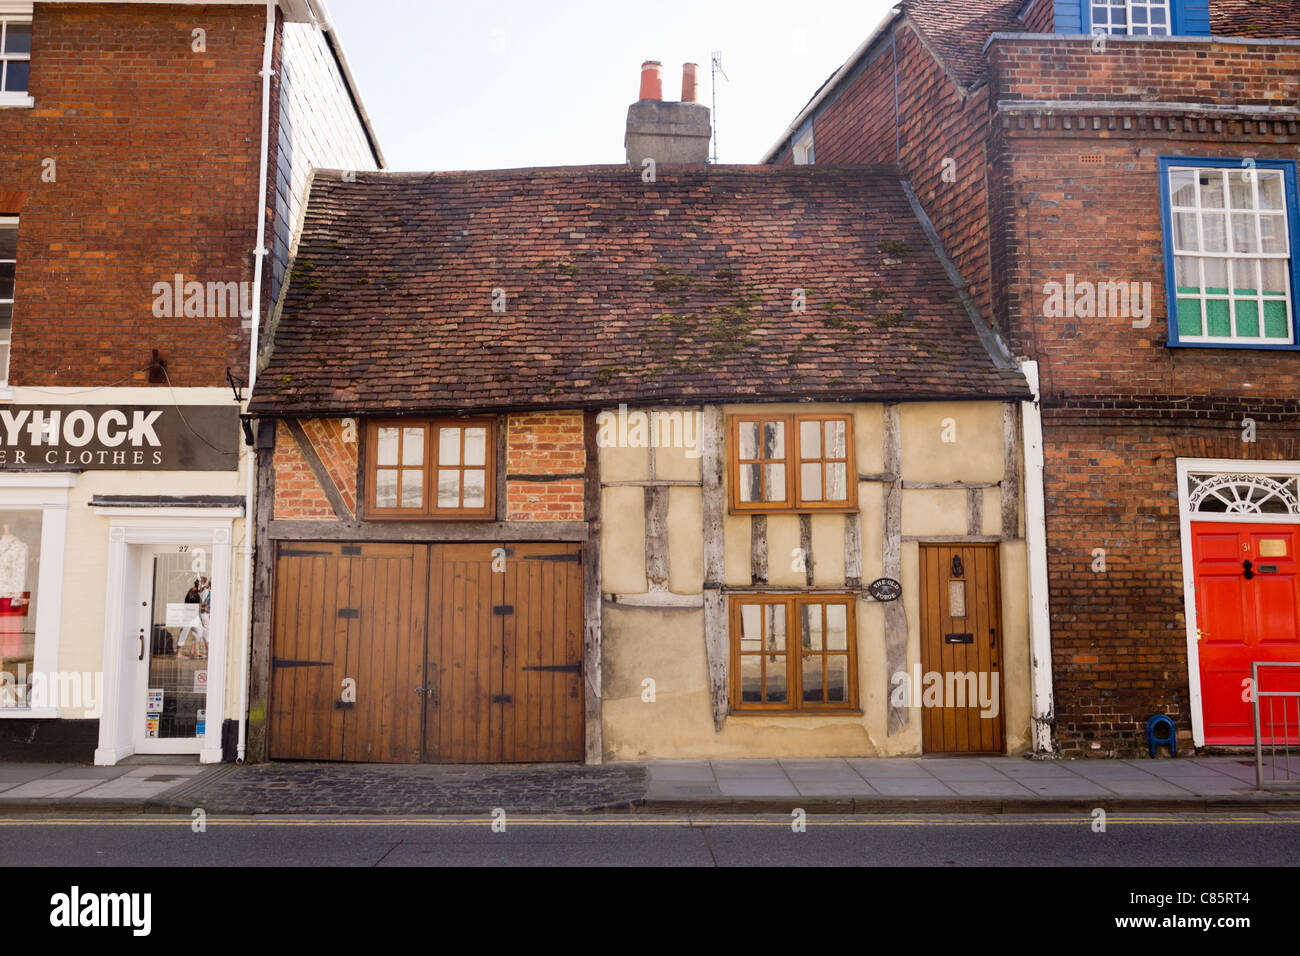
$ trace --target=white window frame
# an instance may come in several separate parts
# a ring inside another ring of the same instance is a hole
[[[41,548],[37,586],[36,630],[33,671],[48,675],[55,674],[59,667],[59,651],[68,505],[70,492],[76,481],[75,474],[0,473],[0,510],[38,510],[42,512]],[[0,707],[0,719],[60,718],[60,709],[55,705],[42,707]]]
[[[792,146],[793,165],[810,165],[815,164],[814,135],[811,125],[803,134],[795,139]]]
[[[1179,321],[1177,300],[1194,298],[1199,301],[1203,329],[1208,329],[1208,302],[1227,300],[1230,328],[1236,329],[1236,301],[1255,301],[1260,335],[1252,337],[1236,335],[1222,336],[1177,334],[1180,342],[1211,344],[1284,346],[1297,344],[1293,304],[1296,291],[1291,285],[1293,253],[1288,208],[1288,178],[1281,170],[1250,169],[1237,165],[1211,166],[1197,165],[1179,166],[1171,163],[1167,170],[1169,181],[1169,244],[1174,263],[1173,314],[1170,319],[1176,326]],[[1249,261],[1273,259],[1285,262],[1285,295],[1280,299],[1275,296],[1265,297],[1261,275],[1253,297],[1235,295],[1235,282],[1229,276],[1226,296],[1206,295],[1205,259],[1224,259],[1225,265],[1230,261]],[[1234,251],[1233,215],[1253,214],[1259,249],[1253,252]],[[1206,252],[1202,213],[1208,211],[1224,216],[1226,252]],[[1285,339],[1265,337],[1264,304],[1283,302],[1288,323],[1288,334]],[[1262,250],[1263,238],[1261,215],[1280,217],[1286,248],[1283,253],[1266,253]],[[1224,203],[1222,209],[1204,206],[1201,201],[1200,175],[1207,172],[1219,173],[1223,179]],[[1196,295],[1180,294],[1177,284],[1177,259],[1181,256],[1198,260],[1199,290]],[[1281,177],[1282,201],[1280,210],[1261,210],[1259,177],[1265,174]],[[1179,213],[1195,215],[1198,251],[1180,252],[1178,248],[1177,217]],[[1176,205],[1173,176],[1179,172],[1191,172],[1195,177],[1196,206]],[[1231,205],[1231,179],[1239,175],[1252,184],[1252,210],[1232,210]]]
[[[1155,36],[1173,36],[1172,19],[1173,13],[1171,0],[1124,0],[1123,8],[1126,22],[1122,25],[1111,23],[1111,13],[1119,8],[1108,0],[1090,0],[1089,5],[1092,33],[1102,33],[1110,35]],[[1133,33],[1133,12],[1136,8],[1148,11],[1148,21],[1143,26],[1145,32]],[[1152,28],[1150,10],[1162,9],[1165,14],[1164,32],[1155,32]],[[1098,9],[1106,11],[1106,22],[1103,26],[1097,22]]]
[[[1256,524],[1300,524],[1300,515],[1202,512],[1194,513],[1191,506],[1190,477],[1194,474],[1235,474],[1277,477],[1300,477],[1300,462],[1241,460],[1218,460],[1177,458],[1176,466],[1182,562],[1188,675],[1193,742],[1196,747],[1204,746],[1205,739],[1202,694],[1200,680],[1198,626],[1195,590],[1195,570],[1191,531],[1192,522]]]
[[[4,53],[3,37],[2,33],[10,23],[25,23],[30,26],[33,20],[31,3],[0,2],[0,108],[10,107],[29,108],[34,107],[34,99],[30,93],[30,71],[27,91],[3,91],[3,64],[13,61],[31,63],[31,54],[10,54]]]

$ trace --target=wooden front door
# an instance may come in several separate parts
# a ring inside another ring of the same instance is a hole
[[[585,734],[582,687],[582,550],[578,544],[457,544],[439,545],[296,543],[279,546],[275,576],[269,740],[271,758],[371,762],[530,762],[583,760]]]
[[[921,699],[910,703],[921,708],[924,753],[1002,753],[1005,749],[1005,722],[1003,707],[999,564],[996,544],[920,545],[921,582],[921,671],[919,685]]]
[[[1206,745],[1241,745],[1254,743],[1253,715],[1248,688],[1252,662],[1300,662],[1300,568],[1296,556],[1300,541],[1300,526],[1204,522],[1191,525],[1195,580],[1199,662],[1205,739]],[[1296,669],[1278,669],[1264,671],[1260,681],[1264,691],[1299,691]],[[1277,738],[1282,739],[1282,700],[1276,700]],[[1268,700],[1260,710],[1262,723],[1268,724]],[[1293,737],[1296,731],[1293,706],[1288,709]],[[1271,728],[1262,727],[1267,738]]]
[[[277,556],[271,672],[269,751],[273,758],[378,762],[419,762],[421,750],[424,676],[426,548],[417,545],[297,543],[281,546]]]
[[[572,544],[433,545],[429,570],[430,634],[427,671],[433,691],[426,702],[425,761],[449,763],[574,761],[584,759],[582,676],[582,571],[580,546]]]

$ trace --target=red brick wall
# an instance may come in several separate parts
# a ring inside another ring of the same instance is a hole
[[[582,412],[545,412],[509,416],[507,434],[507,521],[579,521],[583,519],[585,453]],[[523,476],[566,476],[562,480],[532,481],[516,479]]]
[[[1046,487],[1056,733],[1063,752],[1091,754],[1134,753],[1143,747],[1145,721],[1155,712],[1173,717],[1186,746],[1190,746],[1191,718],[1176,470],[1176,458],[1242,459],[1246,470],[1249,460],[1300,460],[1300,429],[1290,415],[1261,416],[1258,443],[1244,443],[1239,429],[1174,418],[1120,427],[1091,424],[1075,412],[1049,410],[1045,415]],[[1106,574],[1093,572],[1093,550],[1106,549]]]
[[[1293,47],[1225,43],[1208,41],[1109,42],[1103,52],[1094,52],[1088,40],[1002,39],[994,41],[988,51],[992,83],[1000,99],[1020,99],[1188,102],[1242,105],[1294,105],[1300,97],[1300,49]]]
[[[305,419],[301,421],[304,432],[351,513],[355,516],[357,511],[358,443],[356,438],[360,420],[352,420],[351,427],[345,426],[345,419]]]
[[[179,273],[199,281],[251,281],[260,135],[261,65],[266,9],[256,6],[81,5],[36,3],[30,88],[35,109],[0,109],[0,179],[13,194],[3,212],[21,214],[11,382],[76,386],[143,383],[152,348],[160,351],[176,386],[223,385],[227,365],[238,371],[246,365],[246,334],[239,318],[154,318],[152,285]],[[191,52],[192,29],[206,29],[206,53]],[[56,160],[57,182],[41,182],[43,158]]]
[[[335,513],[326,496],[288,427],[282,423],[277,423],[274,457],[275,487],[274,519],[311,519],[336,520]]]

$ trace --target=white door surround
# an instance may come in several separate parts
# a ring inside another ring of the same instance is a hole
[[[99,744],[94,757],[96,765],[112,765],[135,752],[136,722],[143,717],[143,689],[137,687],[137,649],[134,637],[139,628],[137,598],[141,584],[139,566],[144,551],[149,547],[173,545],[199,545],[210,549],[212,590],[208,654],[209,683],[205,734],[183,752],[196,751],[204,764],[222,760],[221,734],[225,716],[231,562],[232,524],[244,511],[238,507],[200,508],[148,508],[96,506],[96,513],[110,517],[104,648],[104,705],[99,727]]]

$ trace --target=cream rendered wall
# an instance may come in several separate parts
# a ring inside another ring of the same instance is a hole
[[[912,709],[908,726],[891,737],[887,732],[890,685],[886,671],[884,606],[862,592],[856,604],[860,715],[828,716],[729,715],[719,732],[712,721],[702,610],[695,606],[648,607],[645,568],[644,483],[699,480],[698,464],[666,450],[602,448],[604,605],[602,651],[604,683],[603,727],[606,758],[614,760],[726,757],[866,756],[916,754],[921,752],[921,709]],[[920,665],[920,539],[968,536],[968,485],[982,486],[981,536],[1000,533],[1004,454],[1003,405],[997,402],[899,405],[903,483],[963,485],[955,488],[907,488],[903,491],[902,598],[908,625],[907,667]],[[1003,646],[1002,669],[1008,752],[1024,751],[1030,744],[1030,674],[1025,543],[1017,538],[1000,544]],[[884,575],[885,406],[865,403],[852,405],[859,476],[859,520],[863,584]],[[693,485],[670,487],[668,524],[670,591],[676,595],[697,594],[702,583],[703,530],[701,489]],[[843,514],[816,514],[811,519],[815,586],[845,588],[845,520]],[[806,573],[795,570],[791,552],[801,546],[798,515],[767,515],[768,585],[775,590],[806,587]],[[751,586],[751,515],[723,515],[724,587],[745,588]],[[846,406],[790,404],[761,406],[761,411],[781,413],[844,412]],[[654,680],[654,701],[643,699],[643,680]],[[724,414],[756,410],[755,406],[724,406]],[[608,487],[627,480],[639,482],[633,487]]]

